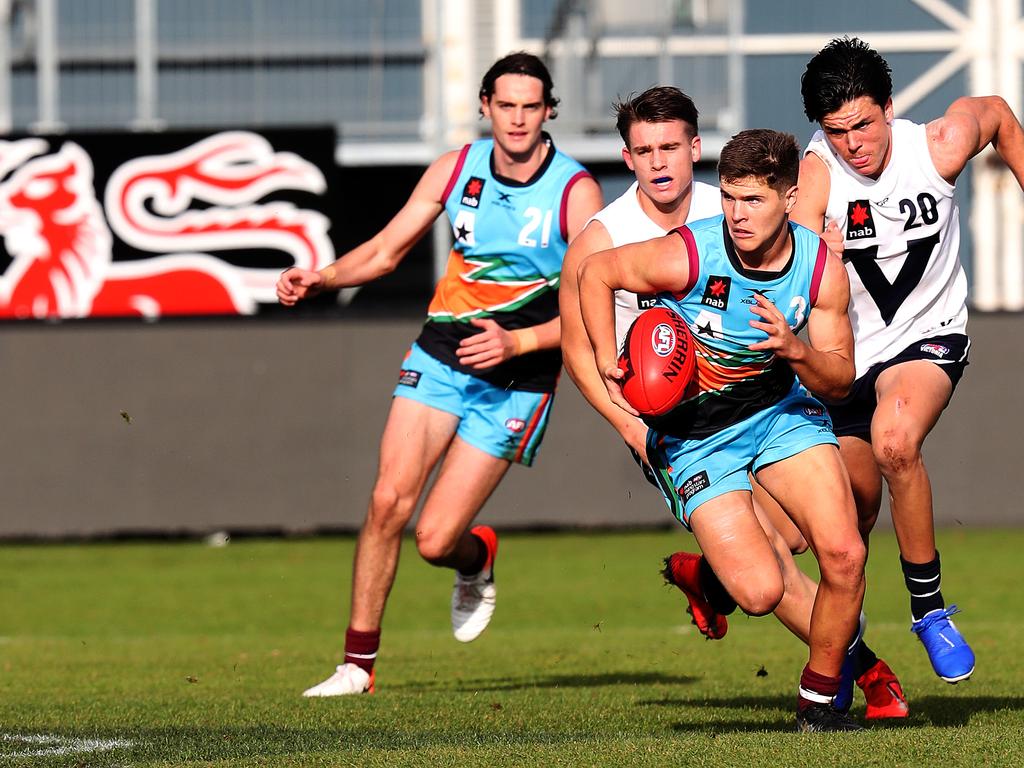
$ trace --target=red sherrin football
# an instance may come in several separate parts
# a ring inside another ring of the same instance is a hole
[[[696,358],[692,335],[685,321],[679,314],[665,307],[655,307],[644,312],[633,322],[624,340],[624,348],[617,365],[626,373],[621,382],[623,394],[628,403],[644,416],[660,416],[674,408],[683,398],[696,367]]]

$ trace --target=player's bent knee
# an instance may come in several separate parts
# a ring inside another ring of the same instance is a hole
[[[858,527],[862,538],[867,536],[873,529],[877,521],[878,515],[878,511],[869,513],[858,515]]]
[[[802,554],[808,550],[808,544],[805,538],[801,535],[795,535],[788,538],[786,542],[790,551],[794,555]]]
[[[883,475],[887,477],[902,474],[916,467],[922,461],[919,447],[904,434],[885,434],[882,439],[873,444],[872,448],[875,460]]]
[[[437,565],[445,563],[454,550],[458,539],[443,536],[433,532],[417,529],[416,534],[417,551],[423,559],[429,563]]]
[[[378,482],[372,492],[370,508],[367,517],[366,526],[383,534],[400,536],[407,524],[415,507],[415,499],[406,498],[392,485]]]
[[[781,601],[784,593],[784,584],[781,580],[777,583],[766,583],[758,586],[735,589],[739,594],[733,594],[733,589],[729,590],[737,604],[744,613],[751,616],[763,616],[772,613]]]
[[[863,582],[866,557],[866,548],[859,534],[846,540],[832,541],[818,547],[818,559],[822,581],[826,581],[831,586],[836,588],[855,589]]]

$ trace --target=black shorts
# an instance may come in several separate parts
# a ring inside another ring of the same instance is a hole
[[[914,342],[890,360],[875,364],[860,378],[855,381],[849,395],[841,401],[827,403],[836,436],[851,436],[869,439],[871,422],[877,403],[875,385],[880,374],[887,369],[902,363],[918,360],[925,360],[937,364],[949,378],[954,391],[968,363],[969,339],[964,333],[931,337]]]

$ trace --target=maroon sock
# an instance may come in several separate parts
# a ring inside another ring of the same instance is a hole
[[[344,662],[356,664],[368,673],[372,672],[380,642],[380,630],[365,632],[348,628],[346,632]]]
[[[799,712],[814,704],[828,704],[838,692],[841,680],[840,676],[830,677],[812,671],[808,665],[803,669],[800,680],[797,708]]]

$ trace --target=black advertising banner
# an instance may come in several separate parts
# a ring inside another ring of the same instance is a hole
[[[281,271],[293,265],[317,270],[335,259],[331,220],[337,210],[336,136],[332,129],[142,133],[87,133],[0,139],[0,319],[115,317],[153,318],[188,315],[250,315],[275,302],[274,285]]]

